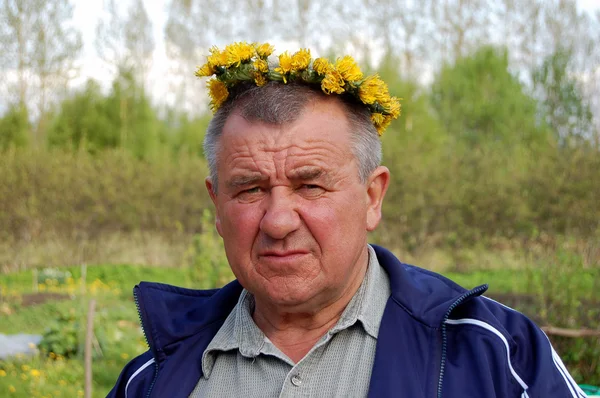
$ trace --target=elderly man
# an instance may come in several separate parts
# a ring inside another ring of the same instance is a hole
[[[323,59],[311,60],[306,51],[280,56],[277,69],[263,66],[272,48],[235,43],[222,52],[216,49],[198,74],[218,76],[209,83],[214,114],[204,141],[211,174],[205,181],[216,210],[216,227],[224,242],[227,258],[237,280],[218,290],[198,291],[151,283],[141,283],[134,292],[150,350],[127,365],[110,396],[119,397],[291,397],[295,396],[334,397],[584,397],[541,330],[521,314],[482,296],[487,285],[468,291],[441,276],[400,262],[388,250],[367,244],[367,233],[377,227],[390,177],[389,169],[380,165],[381,145],[378,135],[399,112],[399,105],[376,76],[364,78],[352,60],[346,57],[331,65]]]

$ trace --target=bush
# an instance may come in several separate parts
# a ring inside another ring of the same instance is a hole
[[[42,340],[38,346],[40,350],[50,356],[50,358],[55,359],[59,356],[65,358],[71,358],[77,355],[80,351],[80,341],[79,337],[81,332],[81,327],[73,311],[68,313],[61,313],[44,332]]]

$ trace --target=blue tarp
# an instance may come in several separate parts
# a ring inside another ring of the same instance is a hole
[[[0,359],[2,359],[19,354],[24,354],[26,355],[35,353],[35,349],[30,346],[31,344],[38,345],[42,339],[41,335],[22,334],[8,335],[0,334]]]

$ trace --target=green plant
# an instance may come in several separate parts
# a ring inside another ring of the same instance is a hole
[[[209,209],[204,209],[202,217],[202,233],[195,235],[192,243],[187,252],[187,265],[190,278],[194,288],[213,288],[221,286],[230,281],[234,278],[229,266],[224,250],[223,243],[214,226],[213,217]]]
[[[68,313],[60,313],[57,318],[44,332],[42,340],[38,346],[42,352],[46,353],[52,358],[60,357],[71,358],[77,355],[80,351],[80,334],[81,330],[78,318],[72,310]]]

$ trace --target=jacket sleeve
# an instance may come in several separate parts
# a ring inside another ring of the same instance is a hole
[[[121,373],[115,385],[106,397],[110,398],[129,398],[146,397],[154,380],[156,371],[156,364],[151,352],[147,352],[135,358],[127,364]]]
[[[511,355],[514,369],[521,378],[525,388],[521,398],[583,398],[587,397],[571,376],[559,356],[554,349],[545,333],[532,321],[522,314],[507,307],[500,309],[503,314],[497,314],[512,339]]]

